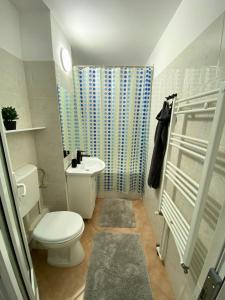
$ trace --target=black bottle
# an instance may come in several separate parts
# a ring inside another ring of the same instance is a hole
[[[77,166],[77,159],[72,159],[72,168],[76,168]]]

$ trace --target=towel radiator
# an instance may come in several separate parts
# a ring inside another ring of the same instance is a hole
[[[164,232],[161,240],[161,244],[156,247],[161,260],[164,259],[167,247],[168,237],[169,232],[172,233],[180,258],[180,263],[187,274],[198,235],[200,225],[206,202],[214,166],[216,159],[222,133],[225,121],[225,82],[220,82],[220,88],[181,99],[174,99],[168,136],[167,150],[166,150],[159,204],[158,211],[155,213],[163,216],[165,220],[164,227]],[[176,128],[175,124],[177,119],[181,116],[186,116],[196,114],[203,114],[211,112],[212,118],[212,122],[208,140],[199,139],[199,138],[174,132]],[[202,161],[202,170],[199,182],[195,181],[176,164],[172,163],[169,159],[172,148],[176,148],[179,154],[185,153]],[[177,192],[178,190],[184,198],[192,207],[192,216],[190,224],[187,221],[179,208],[170,196],[167,190],[167,180]]]

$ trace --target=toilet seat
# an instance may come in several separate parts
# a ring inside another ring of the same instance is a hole
[[[48,213],[43,217],[35,228],[33,232],[33,238],[41,242],[46,243],[60,244],[61,243],[67,242],[74,239],[82,234],[84,227],[83,219],[80,215],[74,212],[66,211],[60,211],[58,212],[52,212]]]

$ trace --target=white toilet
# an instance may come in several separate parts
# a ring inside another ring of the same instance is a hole
[[[33,239],[39,242],[44,248],[48,249],[48,258],[47,260],[50,265],[65,267],[75,266],[83,261],[84,257],[84,251],[80,241],[79,241],[84,229],[84,223],[82,218],[78,213],[67,211],[59,211],[55,212],[50,212],[44,215],[35,227],[32,234]],[[16,170],[15,175],[16,181],[19,186],[20,210],[22,217],[26,216],[29,212],[40,200],[40,195],[38,179],[37,167],[30,164]],[[23,194],[21,191],[23,187],[24,189]]]

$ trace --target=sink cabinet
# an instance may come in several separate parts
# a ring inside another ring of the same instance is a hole
[[[95,205],[96,198],[97,194],[97,180],[96,176],[85,176],[67,175],[66,177],[67,179],[68,207],[70,211],[73,211],[79,213],[82,217],[84,219],[90,219],[92,216]]]

